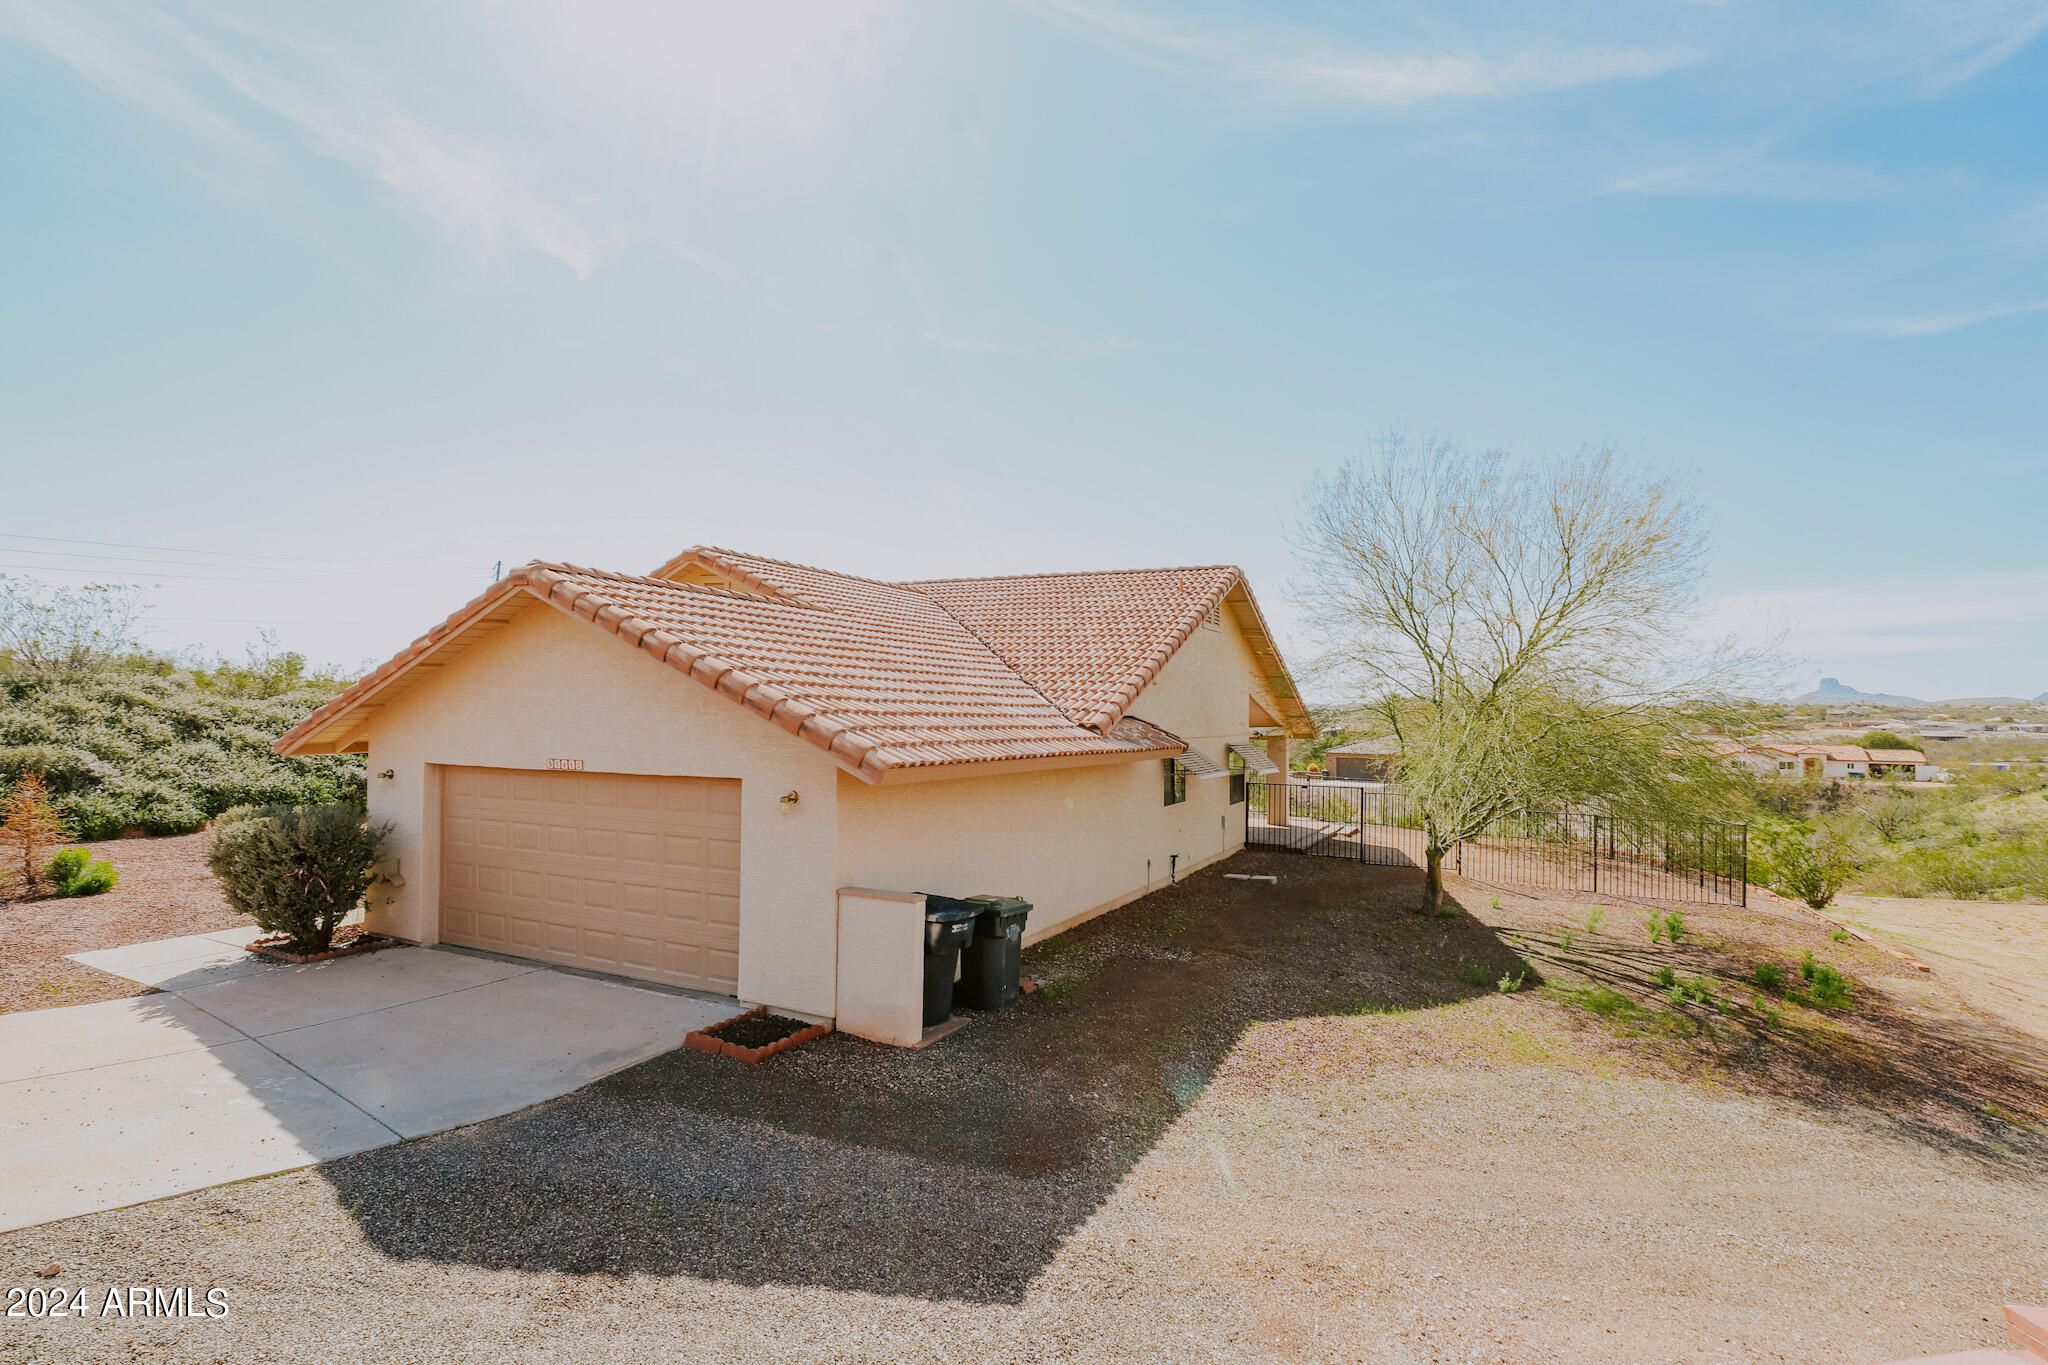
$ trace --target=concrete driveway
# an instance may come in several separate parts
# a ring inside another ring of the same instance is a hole
[[[400,948],[303,967],[269,962],[242,950],[254,930],[236,930],[80,954],[74,960],[159,988],[158,995],[0,1016],[0,1231],[286,1170],[501,1115],[552,1098],[681,1045],[686,1032],[737,1013],[737,1005],[440,949]]]

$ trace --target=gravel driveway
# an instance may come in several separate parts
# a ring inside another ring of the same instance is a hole
[[[755,1068],[678,1051],[521,1114],[299,1172],[0,1237],[0,1284],[113,1285],[225,1287],[227,1319],[5,1321],[0,1359],[1109,1360],[1869,1360],[2000,1342],[1999,1303],[2048,1298],[2048,1097],[2032,1079],[1916,1023],[1880,985],[1890,959],[1771,910],[1694,912],[1685,944],[1649,946],[1631,906],[1586,932],[1583,906],[1457,887],[1464,913],[1417,918],[1414,874],[1278,854],[1243,854],[1224,868],[1280,875],[1277,888],[1204,873],[1027,954],[1046,991],[919,1054],[832,1036]],[[1784,1002],[1779,1022],[1661,1003],[1654,968],[1745,973],[1759,955],[1808,951],[1851,971],[1858,1007],[1838,1017]],[[1467,982],[1517,970],[1526,957],[1549,984],[1510,995]],[[1597,982],[1631,1001],[1626,1011],[1588,1009]]]

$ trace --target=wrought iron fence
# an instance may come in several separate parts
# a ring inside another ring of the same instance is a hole
[[[1747,825],[1713,820],[1689,825],[1636,826],[1607,815],[1577,810],[1519,813],[1496,820],[1484,832],[1447,850],[1444,867],[1454,874],[1485,883],[1592,892],[1642,899],[1747,904]],[[1249,781],[1246,806],[1246,844],[1382,865],[1423,867],[1426,841],[1410,795],[1398,788],[1363,783]]]

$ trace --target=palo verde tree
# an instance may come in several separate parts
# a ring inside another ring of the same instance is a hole
[[[1581,804],[1603,811],[1625,826],[1689,818],[1723,809],[1743,779],[1714,756],[1702,733],[1725,725],[1772,666],[1770,651],[1704,638],[1697,592],[1708,544],[1702,512],[1674,479],[1633,471],[1609,450],[1590,450],[1568,459],[1526,462],[1390,432],[1373,453],[1312,481],[1304,496],[1295,537],[1306,571],[1297,591],[1324,646],[1313,673],[1361,699],[1401,744],[1397,768],[1426,836],[1426,909],[1441,905],[1444,853],[1508,813]]]

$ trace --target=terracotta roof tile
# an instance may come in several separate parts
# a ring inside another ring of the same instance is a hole
[[[682,573],[699,564],[723,582],[679,582],[538,562],[519,569],[279,739],[278,751],[290,753],[514,593],[528,593],[618,637],[832,754],[852,772],[872,779],[893,769],[1042,758],[1168,755],[1186,750],[1184,741],[1121,711],[1242,576],[1225,568],[1041,576],[1025,580],[967,580],[944,584],[891,584],[723,551],[701,550],[671,560],[663,573]]]

